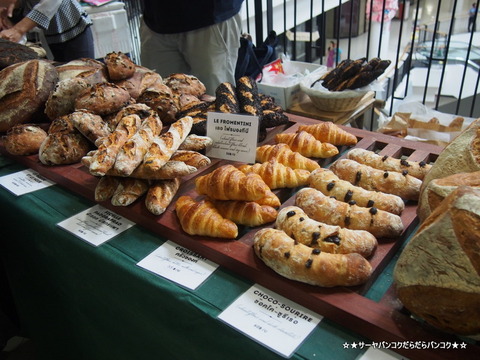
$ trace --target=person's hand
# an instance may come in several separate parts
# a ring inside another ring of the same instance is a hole
[[[2,12],[5,11],[7,16],[7,17],[11,18],[13,14],[13,11],[16,5],[17,1],[18,0],[0,0],[0,9]]]
[[[18,43],[22,38],[24,34],[18,30],[14,27],[0,31],[0,38],[8,40],[14,42]]]

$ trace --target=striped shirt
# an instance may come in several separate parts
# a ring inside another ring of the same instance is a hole
[[[92,20],[82,8],[77,0],[24,0],[23,3],[25,16],[38,24],[38,26],[44,30],[44,34],[48,44],[61,43],[72,39],[84,31],[86,27],[92,24]]]

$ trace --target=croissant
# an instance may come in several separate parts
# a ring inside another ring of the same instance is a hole
[[[253,165],[241,165],[238,169],[245,173],[252,172],[260,175],[265,182],[271,189],[286,188],[293,188],[307,185],[309,180],[310,173],[308,170],[300,169],[293,169],[280,163],[276,159],[272,159],[262,163],[257,163]]]
[[[270,190],[266,192],[265,196],[257,200],[255,200],[255,202],[261,205],[267,205],[276,208],[280,206],[281,202],[277,195]]]
[[[306,283],[313,285],[326,287],[343,286],[352,286],[362,284],[368,280],[372,272],[372,268],[369,262],[363,257],[357,253],[343,254],[330,254],[307,246],[297,242],[291,238],[284,232],[280,230],[269,228],[265,228],[256,232],[254,236],[254,250],[256,255],[268,266],[281,275],[289,279]]]
[[[195,184],[197,192],[208,196],[213,199],[222,200],[236,200],[255,201],[264,197],[270,189],[265,183],[259,175],[253,173],[245,174],[229,163],[220,167],[208,174],[199,177],[195,179]]]
[[[218,211],[226,218],[231,220],[237,224],[253,227],[258,226],[275,221],[277,214],[277,210],[271,206],[265,205],[261,205],[255,202],[251,202],[234,200],[213,200],[213,202]]]
[[[331,122],[320,122],[310,125],[300,125],[297,131],[305,131],[311,134],[318,140],[322,142],[326,142],[335,145],[345,145],[349,146],[357,144],[357,139],[354,135],[349,133],[341,128],[337,125]]]
[[[297,152],[291,150],[288,144],[283,144],[269,145],[264,145],[256,148],[256,162],[265,162],[270,160],[275,159],[286,166],[296,169],[304,169],[310,171],[320,168],[320,165],[315,161],[304,156]]]
[[[339,152],[337,147],[327,142],[322,142],[318,140],[311,134],[305,131],[300,131],[296,133],[281,133],[276,135],[275,138],[276,143],[286,143],[290,147],[292,151],[295,151],[306,157],[325,158],[331,157],[337,155]]]
[[[155,215],[160,215],[165,212],[166,209],[173,199],[180,186],[180,178],[173,178],[175,179],[155,181],[149,188],[145,199],[145,203],[147,210],[148,210]]]
[[[296,206],[287,206],[279,211],[275,224],[275,228],[282,230],[296,241],[305,245],[330,253],[357,253],[365,257],[370,256],[376,248],[377,244],[377,240],[370,232],[363,230],[353,230],[331,225],[311,219],[302,209]]]
[[[329,169],[320,168],[311,173],[309,180],[309,186],[321,191],[324,195],[334,197],[338,200],[350,203],[352,202],[361,207],[370,207],[374,206],[379,209],[387,211],[398,215],[402,213],[405,207],[405,203],[399,196],[376,191],[367,190],[361,187],[354,185],[347,181],[342,180]]]
[[[201,235],[214,237],[234,239],[238,234],[238,227],[233,221],[224,218],[215,207],[213,203],[206,199],[196,202],[191,196],[180,196],[176,202],[175,210],[181,226],[184,231],[190,235]]]

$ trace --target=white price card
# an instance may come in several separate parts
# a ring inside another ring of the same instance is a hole
[[[139,266],[156,274],[166,278],[190,289],[194,290],[210,276],[216,269],[218,265],[214,263],[194,252],[176,244],[171,241],[167,241],[137,264]]]
[[[255,163],[255,159],[258,136],[259,120],[257,116],[209,112],[207,115],[207,126],[206,133],[213,141],[213,145],[207,150],[206,155],[211,157],[248,163]]]
[[[18,196],[54,185],[55,183],[47,179],[41,175],[37,172],[31,169],[27,169],[22,171],[21,171],[0,177],[0,185],[1,185],[14,194]]]
[[[98,246],[116,236],[136,224],[129,220],[97,204],[94,206],[59,223],[57,225],[93,245]]]
[[[323,317],[257,284],[255,284],[237,299],[219,315],[219,319],[227,323],[249,337],[285,357],[290,357],[323,318]]]

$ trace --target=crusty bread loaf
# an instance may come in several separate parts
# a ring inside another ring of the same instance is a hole
[[[297,192],[295,199],[295,205],[303,209],[307,215],[315,220],[329,224],[356,230],[365,230],[369,232],[377,238],[386,237],[396,237],[400,235],[404,228],[401,218],[397,215],[381,210],[376,209],[375,207],[369,208],[360,207],[356,205],[351,205],[326,196],[318,190],[306,187]]]
[[[389,156],[381,156],[372,151],[359,148],[351,149],[347,154],[347,158],[372,167],[378,169],[389,171],[403,172],[405,171],[410,175],[419,179],[423,180],[426,174],[431,169],[432,165],[428,164],[423,161],[409,161],[404,159],[400,159]]]
[[[91,85],[98,83],[107,82],[108,80],[105,64],[102,62],[94,59],[86,58],[79,58],[60,65],[56,67],[59,75],[59,81],[76,77],[84,80]]]
[[[199,169],[204,167],[210,165],[211,161],[208,157],[198,152],[189,150],[176,150],[172,155],[169,161],[179,161],[183,162],[188,165]]]
[[[115,113],[131,102],[130,94],[124,89],[112,83],[108,83],[104,82],[93,85],[79,93],[77,98],[75,100],[75,110],[79,110],[83,109],[98,115],[105,115]]]
[[[332,164],[330,168],[340,179],[348,181],[354,185],[359,186],[367,190],[376,191],[397,195],[403,199],[417,201],[419,197],[422,181],[405,173],[401,173],[393,171],[387,171],[376,169],[367,165],[361,164],[353,160],[347,159],[339,159]]]
[[[105,56],[104,60],[107,70],[108,76],[111,81],[122,80],[132,77],[135,71],[135,63],[131,60],[129,56],[121,52],[110,52]]]
[[[147,89],[151,89],[162,88],[164,86],[162,77],[157,73],[147,68],[136,65],[134,75],[127,79],[112,81],[112,82],[128,91],[128,92],[133,99],[138,99],[141,94]]]
[[[328,169],[320,168],[311,172],[309,179],[309,186],[321,191],[324,195],[334,197],[338,200],[350,203],[354,203],[359,206],[364,207],[374,207],[397,215],[401,214],[405,207],[404,201],[398,196],[381,192],[368,190],[362,188],[354,185],[347,181],[341,179]]]
[[[333,225],[331,225],[311,219],[302,209],[296,206],[287,206],[279,211],[274,228],[281,230],[296,241],[313,248],[317,248],[328,253],[339,253],[343,254],[352,253],[357,253],[365,257],[369,257],[375,251],[377,244],[377,239],[369,232],[362,230],[352,230]]]
[[[178,149],[181,150],[185,150],[200,151],[205,150],[213,145],[213,141],[211,137],[206,136],[202,136],[194,134],[189,134],[185,139],[180,145]]]
[[[177,73],[170,75],[164,79],[164,83],[175,93],[179,95],[182,94],[190,94],[195,96],[199,98],[206,92],[206,88],[204,84],[196,77],[188,74]]]
[[[155,215],[160,215],[164,213],[172,201],[180,186],[181,182],[179,178],[175,178],[168,180],[163,180],[155,181],[149,188],[145,200],[146,209]]]
[[[237,237],[238,233],[238,226],[232,221],[223,217],[215,207],[213,203],[207,199],[205,199],[198,201],[189,196],[180,196],[175,203],[175,210],[181,226],[184,231],[190,235],[201,235],[220,238],[233,239]]]
[[[107,137],[111,133],[107,123],[103,121],[102,117],[99,116],[84,110],[78,110],[71,113],[65,116],[71,121],[75,128],[94,144],[100,138]]]
[[[448,176],[456,173],[467,172],[480,171],[480,119],[476,119],[459,135],[448,145],[443,150],[435,161],[431,169],[427,174],[424,179],[421,192],[426,187],[431,180]]]
[[[480,194],[480,190],[462,186],[449,194],[423,223],[401,253],[394,271],[394,281],[398,297],[405,307],[417,317],[439,329],[461,335],[480,335]]]
[[[78,163],[88,153],[91,148],[91,144],[80,132],[64,134],[59,132],[55,133],[49,134],[42,143],[39,149],[39,160],[46,165],[64,165]]]
[[[280,133],[275,136],[275,141],[278,143],[286,143],[290,147],[292,151],[295,151],[306,157],[323,158],[328,158],[336,155],[340,152],[337,147],[331,144],[326,142],[322,142],[318,140],[311,134],[305,131],[300,131],[296,133]]]
[[[119,183],[116,189],[111,198],[111,203],[115,206],[127,206],[131,204],[140,198],[144,194],[148,191],[149,186],[147,181],[142,179],[128,178],[119,178]]]
[[[254,236],[254,250],[256,255],[268,266],[281,275],[289,279],[323,287],[346,286],[360,285],[368,280],[372,272],[372,268],[368,261],[360,255],[355,253],[345,254],[334,254],[323,252],[318,249],[313,249],[296,241],[288,236],[284,231],[270,228],[265,228],[256,232]]]
[[[79,94],[91,85],[84,79],[77,77],[62,80],[57,83],[54,89],[50,94],[45,105],[45,113],[49,119],[53,120],[61,116],[67,115],[75,110],[75,101]]]
[[[157,112],[158,115],[161,119],[164,124],[171,124],[177,120],[176,116],[179,110],[179,105],[177,100],[173,93],[169,87],[163,84],[162,84],[154,88],[147,88],[139,95],[137,99],[137,103],[142,103],[147,105]]]
[[[30,60],[39,59],[39,55],[32,49],[28,46],[18,43],[14,42],[4,39],[0,39],[0,70],[1,70],[11,65],[22,62]]]
[[[0,71],[0,132],[5,132],[15,125],[28,122],[34,122],[38,119],[33,119],[33,116],[42,112],[49,95],[54,88],[58,80],[58,74],[56,69],[50,62],[43,60],[30,60],[25,62],[14,64],[7,67]]]
[[[115,176],[104,176],[99,179],[96,185],[94,193],[94,197],[96,202],[102,202],[108,200],[112,197],[120,183],[120,178]]]
[[[480,188],[480,171],[477,171],[469,173],[459,173],[441,178],[433,179],[423,190],[417,208],[417,214],[421,223],[430,215],[432,211],[440,205],[444,198],[448,196],[453,191],[460,186],[468,186],[474,188]]]
[[[16,155],[29,155],[38,153],[41,145],[47,136],[47,133],[40,127],[33,124],[18,124],[9,129],[3,139],[3,145],[5,146],[5,150],[11,154]]]

